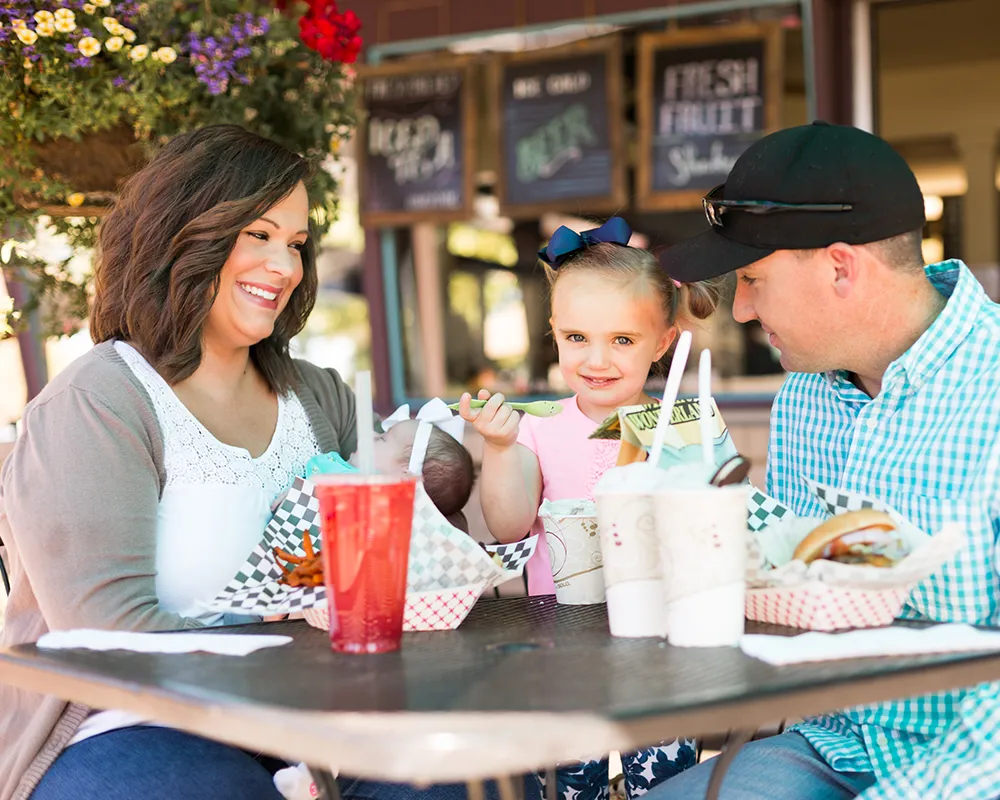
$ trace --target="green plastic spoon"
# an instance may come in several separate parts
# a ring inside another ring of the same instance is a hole
[[[511,402],[505,403],[515,410],[520,411],[532,416],[539,417],[552,417],[562,412],[563,408],[559,403],[552,401],[535,401],[527,403],[515,402]],[[485,406],[488,401],[472,399],[471,402],[471,409],[479,409]],[[453,403],[447,407],[453,410],[459,410],[459,403]]]

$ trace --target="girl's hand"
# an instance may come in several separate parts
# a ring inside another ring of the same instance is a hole
[[[468,392],[462,395],[459,406],[459,414],[478,431],[488,445],[498,449],[506,449],[517,443],[519,419],[517,412],[504,402],[504,397],[500,392],[491,396],[488,390],[483,389],[478,392],[478,399],[487,401],[483,408],[476,410],[470,409],[471,396]]]

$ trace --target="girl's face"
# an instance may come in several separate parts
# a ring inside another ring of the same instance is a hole
[[[569,273],[559,278],[553,291],[551,324],[558,348],[560,370],[569,387],[578,395],[581,411],[594,419],[602,419],[618,407],[639,402],[651,365],[666,353],[676,331],[667,325],[659,298],[652,292],[640,292],[638,286],[624,286],[603,276],[582,271]]]
[[[205,323],[204,334],[206,343],[225,348],[249,347],[269,337],[277,320],[303,276],[302,252],[308,239],[308,197],[304,185],[299,183],[289,195],[266,211],[260,218],[240,232],[235,245],[220,273],[219,290]]]

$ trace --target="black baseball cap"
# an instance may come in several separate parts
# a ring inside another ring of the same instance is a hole
[[[755,142],[736,160],[725,183],[708,193],[703,202],[711,227],[708,231],[669,248],[660,255],[661,264],[670,277],[683,282],[704,280],[737,270],[779,250],[821,248],[837,242],[863,245],[923,228],[925,221],[923,197],[914,175],[904,159],[886,141],[859,128],[819,122],[778,131]]]

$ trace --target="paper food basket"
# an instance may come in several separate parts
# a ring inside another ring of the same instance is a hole
[[[946,525],[933,536],[929,536],[884,503],[861,494],[807,481],[811,490],[830,516],[870,508],[887,512],[892,516],[911,551],[892,568],[877,568],[818,560],[809,565],[790,559],[795,546],[824,519],[797,517],[785,506],[757,489],[752,490],[748,502],[748,522],[753,538],[747,578],[746,617],[751,620],[818,631],[887,626],[898,616],[914,588],[946,563],[962,547],[962,531],[955,525]]]
[[[484,547],[448,522],[418,483],[415,498],[407,581],[407,600],[404,615],[404,631],[448,630],[459,626],[483,592],[509,580],[520,577],[537,544],[537,536],[516,543]],[[274,555],[275,547],[299,556],[304,555],[303,533],[308,531],[318,551],[322,546],[319,529],[319,504],[310,481],[298,477],[265,530],[263,538],[225,589],[205,606],[208,610],[247,615],[266,615],[301,612],[310,624],[323,628],[329,627],[325,587],[291,587],[279,582],[283,572]]]

